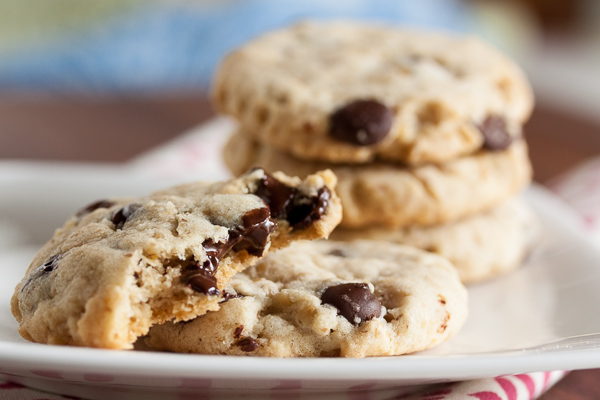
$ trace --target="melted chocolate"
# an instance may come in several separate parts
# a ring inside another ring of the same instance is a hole
[[[356,145],[363,146],[375,144],[380,142],[387,136],[392,125],[393,113],[391,109],[380,103],[374,100],[356,100],[338,109],[331,115],[330,122],[330,135],[339,140]]]
[[[232,299],[245,297],[243,295],[239,294],[235,294],[225,291],[223,291],[222,294],[222,299],[220,303],[224,303]]]
[[[220,292],[217,286],[217,281],[214,275],[215,271],[206,269],[197,262],[193,261],[184,268],[181,279],[183,283],[195,291],[209,295],[218,295]],[[203,264],[206,265],[207,261]]]
[[[115,204],[114,202],[107,200],[100,200],[98,201],[88,205],[85,207],[79,210],[76,214],[77,217],[81,217],[94,211],[97,209],[102,208],[109,208]]]
[[[368,285],[364,283],[347,283],[328,287],[321,297],[323,303],[331,305],[338,309],[338,313],[340,314],[353,324],[357,325],[363,322],[380,316],[381,312],[381,304],[377,297],[370,291]]]
[[[275,226],[275,222],[270,219],[270,213],[268,208],[261,208],[248,211],[242,218],[242,226],[233,230],[229,230],[229,238],[224,242],[214,243],[213,239],[208,239],[202,244],[207,255],[207,260],[204,264],[203,268],[214,273],[220,260],[228,251],[232,249],[236,252],[246,250],[249,254],[261,257],[268,242],[269,235],[273,230]]]
[[[264,253],[265,248],[268,242],[269,235],[273,230],[276,224],[270,218],[270,212],[268,207],[250,210],[242,217],[242,226],[233,230],[229,230],[229,235],[227,241],[215,243],[212,239],[205,240],[202,245],[208,258],[201,264],[195,260],[186,266],[182,275],[182,281],[192,289],[196,291],[210,295],[220,294],[217,288],[217,282],[214,276],[217,270],[220,261],[225,254],[231,250],[237,252],[245,250],[251,255],[260,256]]]
[[[323,187],[318,191],[317,196],[308,199],[308,202],[301,202],[290,210],[287,218],[293,229],[304,229],[310,226],[315,221],[319,220],[326,211],[331,197],[331,193],[327,187]]]
[[[192,275],[187,279],[187,285],[195,291],[204,293],[208,295],[212,295],[215,296],[221,294],[217,287],[217,281],[215,277],[206,273],[203,270],[202,272]]]
[[[279,181],[269,174],[265,172],[265,175],[259,183],[257,190],[255,194],[261,198],[270,208],[272,217],[275,218],[285,217],[289,208],[297,194],[297,189],[289,186]]]
[[[484,142],[483,146],[487,149],[492,150],[503,150],[509,147],[512,142],[512,138],[507,132],[505,120],[498,116],[488,116],[479,128],[484,138]]]
[[[233,247],[233,245],[231,242],[231,234],[229,240],[222,243],[221,242],[215,243],[212,239],[208,239],[203,242],[202,245],[205,251],[207,258],[207,260],[203,263],[202,268],[211,274],[215,274],[219,262],[223,255]]]
[[[270,219],[271,214],[269,208],[259,208],[248,211],[242,218],[243,228],[241,232],[237,232],[239,240],[237,240],[232,249],[237,252],[243,250],[247,250],[249,254],[256,256],[262,256],[265,248],[268,242],[269,236],[275,227],[275,222]]]
[[[321,218],[326,211],[331,197],[331,193],[327,187],[322,187],[318,192],[316,196],[310,197],[301,193],[295,188],[289,186],[279,181],[267,172],[259,183],[256,193],[271,209],[271,215],[275,218],[286,219],[294,229],[305,229],[312,223]]]
[[[120,209],[115,211],[111,216],[110,220],[115,224],[115,229],[117,230],[122,229],[124,225],[137,210],[142,207],[140,204],[132,203]]]

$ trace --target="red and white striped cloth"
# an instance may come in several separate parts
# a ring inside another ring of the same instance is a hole
[[[390,394],[389,399],[416,400],[464,400],[468,399],[477,400],[531,400],[536,399],[565,375],[565,371],[555,371],[551,372],[540,372],[483,379],[446,384],[433,385],[424,389],[420,389],[414,393],[406,394],[406,388],[400,389],[398,395]],[[38,391],[10,382],[8,378],[0,375],[0,400],[48,400],[79,399],[75,397],[57,395]],[[369,395],[362,392],[355,394],[348,392],[348,400],[370,400]]]

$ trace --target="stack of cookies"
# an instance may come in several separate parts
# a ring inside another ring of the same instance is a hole
[[[337,190],[343,204],[343,219],[332,238],[343,240],[376,239],[409,244],[445,256],[457,267],[463,283],[477,282],[514,269],[520,264],[532,241],[536,225],[532,213],[518,194],[530,183],[532,172],[522,128],[532,111],[533,95],[524,74],[512,60],[480,40],[453,35],[346,22],[307,22],[262,36],[231,53],[222,64],[215,81],[214,97],[218,110],[235,118],[239,127],[226,146],[224,154],[227,165],[237,175],[256,165],[300,177],[321,169],[331,169],[339,179]]]

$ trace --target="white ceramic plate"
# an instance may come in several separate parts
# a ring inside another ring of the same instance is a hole
[[[600,253],[579,230],[570,211],[551,195],[538,187],[530,188],[524,196],[534,205],[544,225],[544,237],[524,266],[516,272],[496,280],[470,287],[470,318],[460,334],[448,342],[430,351],[409,356],[360,359],[264,359],[240,357],[186,355],[151,352],[113,351],[32,344],[20,338],[8,305],[13,290],[37,248],[67,216],[84,205],[100,198],[124,194],[139,194],[164,186],[167,182],[142,178],[127,169],[117,167],[11,163],[0,164],[0,372],[28,386],[82,397],[105,398],[150,399],[201,393],[214,398],[299,396],[336,398],[369,390],[371,398],[383,398],[387,390],[402,386],[485,377],[542,370],[600,368],[600,340],[595,336],[600,330]]]

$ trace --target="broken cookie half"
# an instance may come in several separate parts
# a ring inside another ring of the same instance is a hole
[[[314,239],[327,237],[341,219],[341,204],[334,191],[336,176],[329,171],[318,172],[302,181],[279,173],[271,175],[261,169],[255,169],[238,178],[218,183],[198,182],[175,187],[140,198],[126,198],[102,200],[85,207],[67,221],[35,256],[25,276],[17,286],[11,302],[11,309],[19,324],[19,332],[26,339],[34,342],[120,349],[129,349],[138,337],[145,334],[152,325],[169,321],[184,321],[217,309],[224,296],[223,290],[232,276],[251,265],[271,249],[283,247],[297,239]]]

